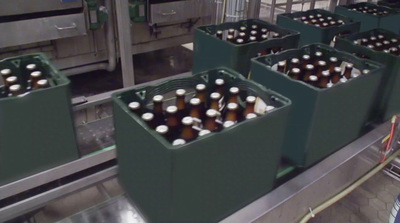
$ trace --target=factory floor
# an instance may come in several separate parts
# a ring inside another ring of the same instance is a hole
[[[390,211],[396,198],[400,193],[400,181],[390,177],[380,172],[373,177],[350,194],[309,221],[311,223],[345,223],[349,222],[360,223],[387,223],[390,215]],[[36,222],[43,223],[58,221],[67,218],[64,222],[79,222],[67,217],[74,215],[79,215],[79,213],[97,205],[101,203],[109,201],[118,196],[125,194],[119,183],[117,177],[82,191],[76,192],[66,197],[53,201],[40,210],[34,217]],[[156,51],[148,54],[142,54],[134,56],[135,76],[137,82],[141,83],[162,77],[169,76],[189,71],[192,66],[192,55],[191,51],[183,47],[175,47],[169,49]],[[72,92],[74,96],[91,95],[115,89],[122,87],[121,71],[118,68],[115,72],[111,73],[99,71],[71,77],[72,83]],[[142,222],[139,216],[135,215],[136,217],[132,222]],[[86,221],[89,222],[105,222],[103,221]]]

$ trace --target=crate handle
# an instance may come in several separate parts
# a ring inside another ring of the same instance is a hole
[[[58,27],[60,26],[54,25],[54,27],[58,30],[64,30],[73,29],[77,28],[77,27],[76,23],[72,22],[70,26],[62,27]]]
[[[171,16],[177,14],[175,10],[170,10],[170,12],[159,12],[160,15],[165,16]]]

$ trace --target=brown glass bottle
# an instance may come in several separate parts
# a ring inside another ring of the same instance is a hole
[[[219,93],[215,92],[210,95],[210,97],[211,99],[209,108],[212,109],[219,111],[220,110],[219,103],[220,98],[221,100],[221,95]]]
[[[143,115],[142,114],[141,107],[139,102],[134,101],[134,102],[129,103],[128,106],[130,110],[139,116]]]
[[[347,78],[348,79],[352,78],[351,77],[351,75],[353,68],[353,64],[349,63],[346,63],[344,72],[343,76]]]
[[[152,113],[143,113],[141,117],[150,128],[155,129],[157,125],[155,122],[154,118],[154,114]]]
[[[224,97],[224,93],[225,83],[224,79],[216,79],[215,82],[215,92],[219,93],[222,96],[220,97]]]
[[[338,65],[338,61],[337,57],[330,57],[329,60],[329,72],[332,73],[334,72],[334,68]]]
[[[234,37],[235,33],[235,29],[231,29],[233,28],[229,29],[228,30],[228,35],[230,35]]]
[[[330,78],[330,74],[329,70],[326,70],[321,73],[321,78],[320,76],[318,85],[320,88],[324,88],[327,87],[328,82],[329,84]]]
[[[40,71],[33,71],[35,72],[31,72],[30,75],[30,79],[32,83],[34,83],[41,79],[42,79],[42,72]]]
[[[323,71],[327,70],[327,65],[326,61],[322,60],[320,60],[317,62],[316,69],[317,67],[315,74],[318,78],[321,78],[322,74]]]
[[[238,108],[239,108],[238,104],[234,103],[229,103],[227,106],[227,111],[225,117],[225,121],[230,121],[237,122],[238,120]]]
[[[178,110],[176,106],[168,106],[166,110],[167,118],[166,125],[168,126],[170,134],[172,138],[176,138],[178,135],[179,130],[181,126],[181,123],[177,113]]]
[[[204,119],[203,118],[203,116],[202,112],[200,99],[196,98],[192,98],[190,101],[191,109],[189,115],[190,117],[199,119],[200,120]]]
[[[298,80],[302,80],[301,71],[299,68],[293,68],[289,71],[288,76],[291,77],[293,79]]]
[[[197,84],[195,88],[196,88],[196,91],[195,98],[199,98],[200,99],[200,103],[204,106],[205,105],[207,101],[205,100],[207,100],[206,89],[206,85],[204,84]]]
[[[223,38],[223,31],[219,30],[216,31],[216,36],[217,38],[222,40]]]
[[[229,89],[230,95],[230,96],[228,100],[228,103],[238,103],[239,90],[240,89],[236,87],[232,87]]]
[[[317,66],[319,61],[322,60],[323,60],[323,53],[320,51],[316,51],[314,54],[313,59],[312,57],[313,63],[313,65],[316,67]]]
[[[210,130],[210,131],[214,131],[218,129],[218,125],[216,121],[217,115],[218,115],[218,111],[213,109],[208,109],[206,113],[206,118],[204,124],[204,128]]]
[[[196,130],[193,129],[193,124],[194,122],[192,117],[184,117],[182,120],[182,124],[183,126],[180,138],[186,141],[187,142],[191,141],[197,138],[197,134]]]
[[[47,88],[49,87],[49,83],[47,79],[41,79],[37,81],[33,84],[33,89],[42,89]]]
[[[1,77],[2,75],[3,80],[6,80],[6,78],[10,77],[12,73],[11,69],[3,69],[0,71]]]
[[[286,71],[285,69],[286,65],[286,61],[279,61],[277,65],[277,71],[283,73],[287,72]]]
[[[314,67],[312,64],[307,64],[305,68],[304,74],[303,77],[303,81],[308,82],[311,75],[313,75]]]
[[[246,117],[248,114],[256,112],[254,110],[255,103],[256,101],[256,97],[254,96],[248,96],[246,99],[246,106],[243,112],[243,117]]]
[[[15,76],[10,76],[6,78],[4,83],[6,87],[8,87],[12,85],[17,84],[18,80],[19,79]]]
[[[154,119],[156,123],[156,125],[160,125],[165,123],[165,119],[163,111],[163,96],[161,95],[157,95],[153,97],[153,109]]]
[[[155,130],[156,130],[157,134],[158,133],[166,139],[166,140],[171,141],[170,133],[169,130],[168,126],[164,125],[160,125],[158,126],[157,126]]]
[[[333,74],[330,75],[332,76],[331,79],[332,83],[334,84],[340,81],[341,77],[342,71],[341,67],[335,67],[334,70]]]
[[[234,43],[234,36],[232,35],[227,35],[226,41],[227,40],[229,42]]]
[[[289,71],[294,68],[299,68],[301,67],[300,62],[301,61],[297,58],[294,58],[290,59],[290,61],[287,67],[287,71]]]
[[[301,63],[301,69],[306,69],[306,66],[311,62],[310,59],[311,59],[310,55],[305,54],[302,56]]]
[[[176,93],[176,105],[178,112],[177,110],[177,115],[179,119],[181,119],[186,116],[188,112],[187,111],[186,105],[185,98],[186,91],[183,89],[177,89],[175,95]]]
[[[307,82],[308,83],[313,86],[318,87],[319,80],[317,76],[315,75],[310,75],[310,76]]]
[[[9,88],[9,91],[12,96],[18,96],[24,93],[21,85],[17,84],[13,85],[12,84]]]

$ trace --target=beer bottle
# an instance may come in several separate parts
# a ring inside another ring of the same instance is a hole
[[[353,64],[349,63],[346,63],[346,64],[343,76],[347,78],[348,79],[352,78],[351,77],[352,70],[353,68]]]
[[[362,37],[361,42],[360,44],[364,46],[366,46],[370,43],[369,42],[367,38],[363,38]]]
[[[329,71],[330,73],[334,73],[334,69],[337,65],[338,64],[338,60],[337,57],[330,57],[329,60]]]
[[[279,61],[277,66],[277,70],[278,72],[285,73],[285,71],[286,61]]]
[[[393,38],[391,39],[390,40],[390,41],[392,45],[392,46],[397,47],[398,47],[398,40],[399,39]]]
[[[1,75],[4,80],[10,76],[11,76],[12,71],[10,70],[12,69],[2,69],[0,72]]]
[[[186,141],[183,139],[177,139],[173,141],[172,144],[173,146],[177,146],[186,144]]]
[[[166,125],[168,126],[170,133],[171,136],[175,138],[176,137],[178,132],[179,132],[180,127],[180,123],[181,124],[179,119],[177,113],[178,110],[176,106],[168,106],[166,110],[167,114],[167,118]]]
[[[232,35],[227,35],[227,41],[233,43],[234,43],[234,36]]]
[[[211,100],[210,105],[210,109],[213,109],[218,111],[220,110],[219,103],[220,98],[221,100],[221,95],[219,93],[215,92],[210,95]]]
[[[280,34],[275,32],[274,34],[273,32],[272,38],[275,39],[280,37]]]
[[[330,74],[329,70],[326,70],[322,72],[320,80],[318,85],[320,88],[324,88],[328,86],[327,85],[329,82],[330,78]]]
[[[156,124],[154,118],[154,114],[152,113],[143,113],[141,117],[150,128],[155,129],[157,125]]]
[[[253,36],[257,37],[258,36],[258,32],[256,30],[252,30],[250,33],[251,36]]]
[[[244,32],[240,32],[239,34],[239,38],[243,39],[243,40],[247,38],[247,34]]]
[[[310,75],[308,83],[313,86],[316,87],[318,87],[318,82],[319,84],[318,77],[315,75]]]
[[[261,32],[263,35],[267,35],[268,33],[268,29],[267,28],[263,28],[262,27]]]
[[[300,60],[297,58],[292,58],[290,61],[288,66],[287,69],[289,71],[294,68],[298,68],[302,67],[300,65]]]
[[[30,77],[31,83],[34,83],[41,79],[42,79],[42,72],[40,71],[35,71],[30,73]]]
[[[256,112],[254,110],[255,103],[256,101],[256,97],[254,96],[248,96],[246,99],[246,106],[244,112],[243,110],[243,115],[245,118],[248,114]]]
[[[378,42],[376,42],[375,45],[375,50],[380,51],[384,50],[383,49],[383,47],[382,43]]]
[[[332,20],[329,22],[330,27],[331,26],[336,26],[337,24],[337,22]]]
[[[377,39],[377,37],[373,36],[372,35],[369,39],[369,43],[374,45],[376,43]]]
[[[160,125],[165,123],[164,119],[163,108],[163,96],[161,95],[155,95],[153,98],[153,107],[154,119],[156,123],[156,125]]]
[[[323,53],[320,51],[318,51],[314,53],[313,62],[314,62],[313,65],[316,66],[317,66],[319,61],[322,60],[323,60]]]
[[[17,84],[13,85],[12,84],[9,88],[9,91],[12,96],[17,96],[23,93],[21,85]]]
[[[198,120],[202,120],[203,117],[202,116],[200,105],[201,105],[200,103],[200,99],[196,98],[193,98],[190,100],[191,108],[189,115],[190,117],[200,119]]]
[[[184,117],[182,120],[182,124],[183,126],[180,139],[181,138],[183,139],[187,142],[191,141],[197,138],[197,135],[196,130],[192,129],[194,128],[192,127],[194,122],[192,117]]]
[[[141,116],[142,115],[140,103],[135,101],[130,103],[129,102],[128,108],[129,106],[130,110],[139,116]]]
[[[231,29],[228,29],[228,35],[231,35],[233,38],[235,34],[235,31],[232,27]]]
[[[333,84],[334,84],[340,81],[341,77],[342,70],[341,67],[335,67],[334,70],[334,72],[333,72],[331,80]]]
[[[237,122],[238,118],[238,104],[234,103],[229,103],[227,106],[227,112],[225,116],[225,121],[230,121]]]
[[[257,40],[258,39],[254,36],[250,36],[249,38],[249,42],[256,42]]]
[[[216,79],[215,82],[216,87],[215,92],[219,93],[222,96],[220,97],[224,97],[224,87],[225,83],[224,79]]]
[[[302,80],[301,71],[299,68],[293,68],[289,71],[288,76],[291,77],[293,79],[298,80]]]
[[[387,40],[385,40],[381,43],[383,43],[383,49],[389,49],[391,46],[391,42]]]
[[[254,113],[250,113],[245,116],[246,120],[257,118],[257,115]]]
[[[210,110],[207,110],[206,115],[207,117],[204,124],[204,128],[210,130],[210,131],[214,131],[218,129],[218,125],[216,121],[217,116],[218,114],[217,110],[212,109],[208,109]]]
[[[168,126],[164,125],[161,125],[157,126],[155,130],[156,130],[156,132],[160,134],[162,136],[167,140],[169,141],[170,139],[169,135],[169,131]]]
[[[204,129],[200,131],[198,135],[200,136],[198,137],[204,136],[211,133],[211,131],[206,129]]]
[[[236,44],[238,44],[239,45],[244,43],[244,40],[240,38],[236,39]]]
[[[242,26],[239,28],[240,32],[246,32],[247,30],[248,29],[244,26]]]
[[[17,84],[18,78],[15,76],[10,76],[6,78],[4,83],[6,87],[8,87],[12,85]]]
[[[306,67],[310,62],[310,55],[305,54],[305,55],[302,56],[302,60],[301,61],[302,67],[300,68],[305,69],[306,69]]]
[[[231,87],[229,90],[230,94],[231,94],[229,99],[228,102],[229,103],[238,103],[239,89],[240,88],[235,87]]]
[[[34,88],[32,89],[41,89],[49,87],[49,83],[47,79],[42,79],[37,81],[36,81],[34,85]]]
[[[264,41],[268,39],[268,35],[267,34],[263,34],[262,36],[261,34],[261,41]]]
[[[311,64],[307,64],[305,68],[305,72],[303,76],[303,81],[308,82],[311,75],[313,75],[314,66]]]
[[[28,64],[27,66],[26,64],[26,69],[29,71],[33,71],[37,68],[36,64]]]
[[[327,69],[327,65],[326,61],[322,60],[319,60],[317,63],[317,70],[315,75],[319,78],[322,76],[322,72],[326,70]]]
[[[206,94],[206,85],[204,84],[197,84],[195,88],[196,88],[196,93],[195,98],[199,98],[200,99],[200,103],[201,103],[203,107],[205,106],[207,97]]]
[[[177,115],[179,119],[181,119],[187,115],[187,112],[185,98],[186,91],[183,89],[179,89],[177,90],[176,91],[176,105],[178,112],[177,110]]]
[[[219,30],[216,31],[216,36],[217,38],[222,40],[223,38],[223,31]]]

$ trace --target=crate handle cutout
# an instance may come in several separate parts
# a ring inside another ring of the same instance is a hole
[[[144,101],[146,96],[146,90],[141,90],[143,91],[139,91],[135,93],[142,101]]]
[[[10,62],[14,65],[15,65],[16,68],[20,68],[21,60],[14,60]]]

